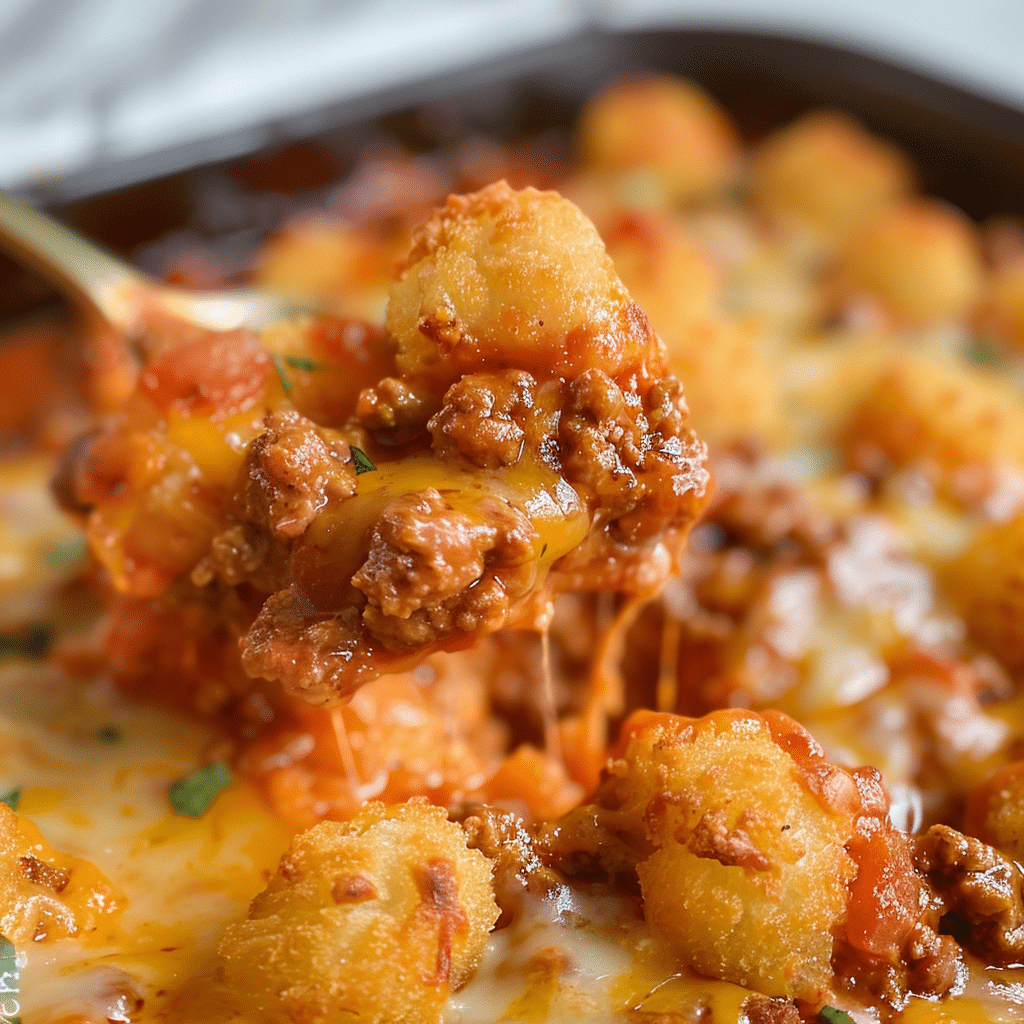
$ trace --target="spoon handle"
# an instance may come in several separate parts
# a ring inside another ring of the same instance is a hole
[[[225,331],[243,327],[257,330],[270,324],[323,311],[321,302],[296,296],[276,295],[244,288],[198,293],[161,285],[42,212],[25,205],[0,188],[0,246],[93,309],[123,337],[133,338],[146,328],[150,315],[157,313],[206,330]]]
[[[129,327],[134,317],[138,294],[146,284],[145,279],[126,264],[45,214],[21,202],[0,188],[0,246],[56,284],[92,306],[111,324],[122,329]]]

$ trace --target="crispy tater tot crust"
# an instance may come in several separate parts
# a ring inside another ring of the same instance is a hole
[[[587,164],[598,173],[619,178],[619,191],[626,197],[637,184],[628,182],[630,176],[653,178],[639,186],[640,193],[652,192],[657,199],[668,204],[697,202],[709,199],[722,191],[736,174],[739,153],[735,130],[723,110],[697,86],[670,76],[644,75],[614,83],[592,99],[585,110],[579,132]]]
[[[391,290],[386,325],[399,344],[397,365],[404,374],[447,384],[485,364],[493,368],[516,367],[545,376],[574,376],[596,367],[611,375],[648,365],[655,373],[664,355],[644,316],[619,279],[596,230],[578,208],[554,193],[528,188],[516,193],[501,181],[469,196],[454,196],[415,232],[411,249]]]
[[[980,294],[983,278],[980,247],[976,229],[962,213],[949,205],[935,200],[916,199],[893,205],[865,224],[854,236],[840,258],[840,286],[852,298],[864,293],[874,299],[899,323],[923,323],[961,318],[972,309]]]
[[[812,112],[777,132],[759,148],[752,169],[752,185],[757,206],[772,217],[804,224],[832,242],[842,240],[910,189],[914,176],[904,156],[892,147],[866,133],[856,121],[841,113],[826,110]]]
[[[834,993],[833,955],[840,941],[862,952],[900,959],[902,945],[916,922],[918,889],[905,840],[884,823],[885,800],[873,769],[849,771],[826,762],[820,747],[796,722],[781,713],[719,710],[698,719],[638,710],[625,723],[616,754],[593,800],[540,831],[555,862],[572,874],[605,874],[620,878],[636,871],[647,921],[681,963],[711,977],[745,985],[769,995],[820,1004]],[[847,927],[848,915],[876,901],[872,864],[885,876],[889,891],[888,920]]]
[[[847,450],[854,465],[872,474],[884,470],[886,466],[919,468],[940,492],[969,506],[981,506],[990,501],[1000,505],[1000,491],[1015,490],[1015,481],[1024,470],[1024,403],[1018,390],[988,371],[930,355],[906,353],[894,357],[852,413],[844,432]]]
[[[490,864],[480,851],[467,849],[464,833],[441,809],[415,799],[402,805],[367,804],[349,823],[323,822],[296,838],[266,889],[253,900],[247,920],[227,928],[220,944],[217,982],[250,1014],[261,1020],[301,1024],[339,1024],[354,1018],[372,1024],[440,1021],[447,996],[467,981],[477,967],[488,934],[499,914],[492,889]]]

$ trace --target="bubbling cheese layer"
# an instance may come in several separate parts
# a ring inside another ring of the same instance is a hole
[[[249,900],[265,885],[287,843],[288,835],[251,789],[239,782],[220,793],[204,816],[194,820],[174,812],[167,793],[172,782],[191,773],[215,753],[217,739],[213,731],[163,712],[131,705],[102,678],[80,685],[50,666],[12,665],[0,671],[0,786],[4,792],[21,789],[18,810],[37,825],[55,849],[91,860],[112,882],[125,909],[114,925],[83,936],[33,943],[24,951],[26,963],[20,974],[21,1019],[46,1024],[77,1013],[88,1020],[170,1021],[171,997],[202,969],[225,923],[243,916]]]

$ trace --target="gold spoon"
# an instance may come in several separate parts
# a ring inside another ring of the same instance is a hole
[[[246,289],[234,289],[199,293],[166,286],[149,278],[44,213],[22,203],[7,192],[0,189],[0,247],[39,272],[77,300],[87,303],[123,337],[133,338],[143,329],[145,316],[158,312],[210,331],[226,331],[241,327],[256,329],[320,309],[314,301]]]

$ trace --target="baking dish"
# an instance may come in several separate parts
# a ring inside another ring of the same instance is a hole
[[[671,30],[620,33],[595,30],[480,67],[471,67],[258,127],[240,137],[227,137],[118,164],[92,168],[61,180],[20,190],[26,198],[65,217],[74,226],[123,255],[138,253],[169,233],[185,231],[220,254],[231,267],[244,268],[247,254],[276,223],[302,203],[311,204],[345,175],[363,147],[391,142],[425,153],[476,133],[512,141],[564,129],[587,95],[610,77],[641,69],[672,72],[695,80],[723,103],[748,141],[755,141],[803,111],[816,106],[836,106],[860,118],[867,127],[905,148],[922,171],[924,190],[955,203],[976,220],[995,214],[1024,213],[1024,112],[868,56],[823,43],[748,32]],[[0,324],[54,299],[48,288],[0,254]],[[159,259],[149,259],[150,269],[159,269]],[[210,156],[235,151],[227,160]]]

